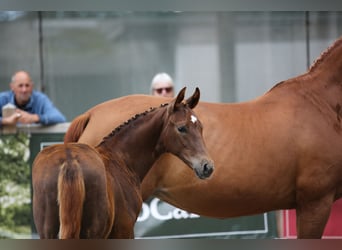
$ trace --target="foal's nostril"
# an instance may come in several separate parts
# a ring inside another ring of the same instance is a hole
[[[207,162],[205,165],[204,163],[203,170],[203,175],[207,177],[209,177],[213,171],[213,167],[212,166],[208,166]]]
[[[202,162],[200,166],[202,167],[193,168],[198,178],[199,177],[201,179],[205,179],[209,177],[213,173],[214,169],[214,165],[209,161],[204,161],[206,162]]]

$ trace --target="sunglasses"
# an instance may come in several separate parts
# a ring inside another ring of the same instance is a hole
[[[164,88],[159,88],[153,89],[159,94],[161,94],[163,91],[164,89],[166,93],[168,93],[172,91],[173,91],[173,87],[166,87]]]

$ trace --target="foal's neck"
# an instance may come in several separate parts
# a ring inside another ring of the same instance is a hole
[[[125,168],[142,181],[145,176],[154,163],[163,152],[158,151],[156,147],[158,143],[160,135],[162,132],[164,122],[163,118],[167,109],[162,107],[155,110],[141,114],[127,122],[126,124],[113,131],[111,135],[104,139],[97,148],[98,151],[102,156],[105,162],[107,168],[117,167],[121,168]]]

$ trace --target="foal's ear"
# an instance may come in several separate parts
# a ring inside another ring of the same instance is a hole
[[[183,87],[179,92],[176,98],[175,103],[176,104],[180,104],[183,100],[185,95],[186,87]]]
[[[181,104],[184,98],[185,94],[186,87],[182,88],[179,92],[177,96],[170,104],[171,104],[169,109],[172,111],[176,111],[177,107]]]
[[[199,101],[200,97],[200,91],[198,87],[196,87],[195,91],[191,97],[190,97],[186,100],[186,104],[192,109],[196,107]]]

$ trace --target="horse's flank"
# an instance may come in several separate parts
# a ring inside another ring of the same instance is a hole
[[[33,182],[33,209],[34,219],[36,226],[41,238],[55,238],[59,235],[60,239],[71,238],[101,238],[107,236],[114,219],[113,196],[106,191],[109,184],[105,176],[105,167],[98,153],[91,147],[87,145],[78,143],[52,145],[46,148],[37,155],[33,164],[32,178]],[[92,225],[90,230],[82,230],[82,227],[87,228],[94,217],[98,223]],[[80,218],[86,218],[89,219],[81,224]],[[97,207],[96,210],[88,209],[93,206]],[[58,209],[56,202],[58,202],[60,209]],[[84,152],[84,154],[78,154],[78,152]]]

